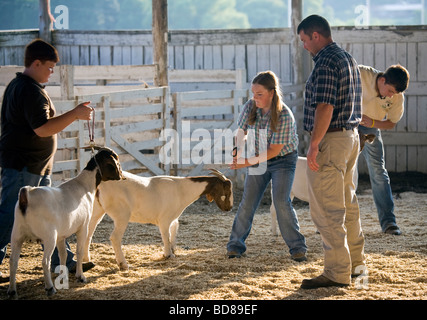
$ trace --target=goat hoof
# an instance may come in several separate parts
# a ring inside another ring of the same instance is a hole
[[[85,277],[83,276],[79,277],[77,277],[76,280],[77,282],[82,283],[87,283],[87,281]]]
[[[52,287],[48,289],[45,289],[47,294],[48,297],[49,295],[49,297],[54,295],[55,293],[56,295],[56,289],[53,287]]]
[[[120,271],[125,271],[129,270],[129,267],[127,263],[120,263],[119,266]]]
[[[17,293],[14,289],[13,291],[8,291],[7,293],[9,297],[9,299],[17,299],[18,297]]]

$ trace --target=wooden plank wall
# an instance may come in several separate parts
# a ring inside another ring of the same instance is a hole
[[[387,170],[396,172],[409,171],[427,172],[427,85],[427,26],[412,26],[410,27],[372,27],[368,29],[357,29],[346,27],[333,28],[333,39],[354,55],[358,63],[370,65],[381,70],[394,63],[399,63],[407,67],[411,75],[410,85],[406,94],[406,110],[404,116],[394,130],[384,132]],[[269,69],[274,71],[284,84],[293,84],[292,66],[291,39],[290,29],[249,29],[241,30],[169,31],[169,61],[170,69],[246,69],[247,84],[258,71]],[[61,63],[68,64],[83,65],[152,64],[152,37],[150,31],[128,31],[92,32],[64,30],[53,31],[53,41],[61,56]],[[21,65],[23,57],[23,46],[38,34],[33,31],[0,32],[0,65],[15,64]],[[178,91],[217,89],[227,89],[224,84],[216,85],[207,84],[207,88],[197,83]],[[305,52],[304,68],[306,79],[312,67],[310,58]],[[296,107],[293,112],[298,113],[302,112],[302,107]]]
[[[161,147],[165,143],[159,138],[161,130],[169,128],[170,124],[169,87],[157,87],[152,88],[118,91],[77,96],[75,100],[59,100],[54,102],[59,114],[69,110],[82,101],[91,101],[91,105],[95,107],[94,122],[76,121],[59,133],[58,138],[58,150],[55,156],[52,181],[54,185],[76,175],[85,167],[91,155],[89,136],[89,127],[93,125],[95,145],[113,148],[119,156],[123,170],[150,175],[169,174],[169,165],[160,165],[158,155],[152,151]]]

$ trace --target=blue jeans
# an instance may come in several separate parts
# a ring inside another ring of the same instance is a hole
[[[50,175],[41,176],[28,172],[26,168],[20,171],[14,169],[2,168],[1,175],[1,179],[2,187],[1,192],[0,215],[0,263],[1,265],[6,254],[7,245],[10,243],[14,220],[14,211],[16,203],[18,199],[18,194],[21,187],[26,186],[50,186],[51,182]],[[67,249],[67,268],[73,268],[75,263],[73,259],[74,254],[69,249],[68,243],[66,243]],[[51,264],[53,269],[59,264],[59,258],[57,249],[56,248],[52,256]]]
[[[267,167],[265,172],[259,175],[251,174],[247,167],[243,196],[234,220],[230,237],[227,247],[227,251],[234,251],[238,253],[244,253],[246,249],[245,241],[249,234],[252,226],[253,217],[258,206],[270,181],[272,182],[273,199],[277,214],[278,224],[283,238],[288,247],[291,254],[308,251],[305,241],[305,237],[300,233],[297,216],[290,199],[290,194],[294,178],[296,164],[298,156],[297,151],[283,157],[273,160],[267,161]]]
[[[366,161],[369,173],[373,196],[376,207],[381,228],[383,232],[390,226],[396,226],[396,219],[394,213],[394,203],[388,173],[385,166],[383,142],[380,129],[374,128],[368,128],[363,126],[359,126],[359,132],[363,134],[375,134],[376,136],[372,144],[366,143],[362,152],[362,154]]]

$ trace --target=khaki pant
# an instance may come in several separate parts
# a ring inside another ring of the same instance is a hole
[[[319,153],[316,160],[320,166],[319,172],[314,172],[307,166],[308,189],[310,202],[310,213],[315,224],[322,237],[324,252],[324,270],[323,275],[329,279],[339,283],[350,284],[351,274],[357,272],[358,274],[365,265],[364,248],[364,238],[361,227],[359,209],[353,177],[359,151],[359,138],[357,130],[349,130],[326,133],[319,146]]]

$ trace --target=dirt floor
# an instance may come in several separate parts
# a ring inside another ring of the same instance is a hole
[[[308,248],[308,261],[299,263],[291,260],[283,238],[271,235],[269,210],[270,200],[268,191],[254,219],[253,228],[247,242],[248,249],[246,257],[239,259],[227,259],[226,247],[233,219],[242,194],[240,190],[235,190],[235,206],[231,212],[223,213],[215,205],[202,198],[189,207],[180,218],[180,228],[178,234],[178,247],[175,258],[163,260],[160,234],[156,226],[150,225],[130,224],[123,240],[123,249],[130,267],[129,271],[119,271],[109,239],[113,226],[112,220],[106,216],[96,231],[91,248],[92,260],[96,263],[96,267],[85,273],[89,283],[84,284],[76,283],[74,277],[70,275],[70,289],[59,290],[50,300],[140,300],[144,299],[167,300],[327,300],[427,300],[427,175],[391,175],[395,201],[397,221],[403,233],[399,236],[386,235],[381,232],[367,177],[361,177],[358,194],[362,224],[366,240],[365,248],[369,278],[362,281],[354,279],[350,286],[345,288],[323,288],[312,290],[301,290],[301,280],[319,275],[323,267],[323,251],[320,236],[311,220],[307,203],[295,200],[294,205],[297,211],[302,233],[306,236]],[[19,265],[17,288],[20,299],[39,300],[48,299],[45,294],[41,263],[42,252],[39,244],[25,243]],[[0,299],[7,299],[7,284],[1,284],[0,289]],[[8,257],[0,268],[4,275],[8,274]],[[71,238],[71,246],[75,251],[75,242]],[[53,274],[54,279],[59,275]]]

